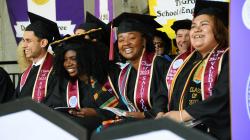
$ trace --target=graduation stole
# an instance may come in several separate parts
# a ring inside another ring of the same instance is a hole
[[[173,79],[175,74],[176,74],[177,71],[180,67],[191,52],[190,51],[186,51],[185,53],[179,55],[174,59],[169,68],[166,78],[166,80],[168,91],[170,91],[171,85]]]
[[[66,98],[67,102],[67,106],[70,107],[78,109],[82,108],[80,106],[79,95],[79,91],[78,80],[77,80],[73,82],[68,82],[67,87],[67,91],[66,96],[67,94]]]
[[[46,95],[46,90],[48,78],[50,76],[48,76],[52,69],[53,56],[51,54],[47,53],[45,58],[43,62],[39,68],[35,82],[33,89],[32,95],[32,99],[38,102],[41,102],[44,98]],[[26,82],[27,79],[32,67],[32,63],[24,72],[21,77],[20,82],[20,91],[21,91]]]
[[[226,52],[230,49],[228,48],[226,49],[219,49],[212,52],[208,57],[205,62],[205,68],[202,74],[203,76],[201,82],[201,90],[203,94],[202,95],[202,99],[204,100],[211,96],[212,94],[212,90],[214,86],[216,81],[217,81],[218,76],[221,70],[221,66],[223,57],[225,53]]]
[[[137,76],[136,81],[134,92],[134,104],[137,110],[141,111],[145,111],[149,110],[152,106],[150,100],[150,88],[152,76],[153,68],[153,62],[155,59],[156,55],[153,53],[149,53],[145,52],[145,48],[143,51],[142,57],[140,58],[139,67],[137,72]],[[123,69],[121,70],[118,81],[118,84],[120,92],[123,98],[124,100],[125,98],[126,103],[129,103],[129,101],[126,95],[128,93],[126,92],[128,79],[132,65],[128,65]]]
[[[179,110],[183,110],[184,95],[189,82],[192,77],[193,73],[196,71],[198,66],[204,61],[205,61],[204,68],[202,72],[201,89],[202,99],[204,100],[206,99],[212,95],[212,90],[214,86],[221,69],[222,60],[225,53],[225,52],[229,50],[228,48],[226,49],[219,49],[215,48],[208,56],[205,60],[200,60],[192,69],[187,79],[183,89],[182,92],[179,103]],[[169,108],[170,106],[171,98],[173,93],[174,85],[175,82],[179,74],[182,70],[189,60],[193,55],[196,51],[189,55],[188,57],[185,61],[181,67],[177,72],[172,82],[172,86],[170,90],[169,99]]]
[[[117,106],[119,101],[118,100],[119,98],[116,91],[115,90],[113,85],[109,76],[108,75],[108,80],[106,82],[102,87],[102,91],[108,91],[108,93],[110,93],[113,97],[110,98],[100,106],[100,108],[107,107],[115,107]],[[102,98],[101,96],[100,98]]]
[[[29,74],[32,67],[32,63],[30,66],[29,64],[29,67],[25,70],[21,76],[20,83],[20,89],[19,87],[20,93],[22,89],[25,84]]]
[[[49,53],[47,53],[45,58],[43,62],[39,68],[35,82],[33,89],[32,95],[32,99],[38,102],[41,102],[46,96],[47,90],[47,86],[49,75],[52,69],[53,63],[53,56]]]

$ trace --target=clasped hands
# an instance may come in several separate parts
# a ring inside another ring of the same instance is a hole
[[[177,122],[182,123],[180,122],[185,122],[193,119],[193,117],[185,110],[182,110],[178,111],[170,111],[165,113],[163,112],[159,112],[156,117],[156,119],[165,118],[165,117]]]

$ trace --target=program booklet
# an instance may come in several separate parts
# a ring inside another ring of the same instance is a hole
[[[75,108],[73,107],[56,107],[53,109],[61,112],[67,112],[72,109],[75,110]]]
[[[127,111],[116,108],[110,107],[105,107],[102,109],[108,110],[119,116],[123,116],[126,117],[126,113]]]

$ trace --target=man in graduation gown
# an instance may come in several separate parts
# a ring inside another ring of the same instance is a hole
[[[25,55],[28,59],[32,60],[32,64],[27,68],[21,76],[13,98],[20,98],[28,96],[32,96],[32,99],[38,102],[43,102],[50,93],[50,91],[53,87],[54,79],[51,73],[52,73],[53,56],[47,52],[47,48],[52,41],[60,38],[59,31],[56,23],[40,16],[32,13],[28,12],[28,15],[30,19],[31,23],[25,30],[23,37],[23,46]]]
[[[177,55],[173,61],[170,66],[167,74],[166,79],[168,90],[170,90],[172,81],[176,73],[183,63],[188,56],[191,52],[191,46],[189,34],[191,27],[192,21],[187,19],[183,20],[179,20],[175,21],[171,27],[175,32],[176,36],[176,44],[179,50],[179,55]]]

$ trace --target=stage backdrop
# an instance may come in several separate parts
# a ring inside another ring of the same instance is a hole
[[[113,0],[95,0],[95,16],[97,17],[107,24],[113,19]]]
[[[59,27],[60,33],[64,35],[68,34],[72,34],[75,27],[77,25],[83,22],[84,16],[83,1],[85,0],[7,0],[8,11],[14,34],[15,34],[18,43],[21,38],[25,29],[26,26],[30,24],[27,13],[27,11],[29,11],[42,16],[49,19],[53,21],[56,21]]]
[[[250,64],[249,59],[250,47],[249,43],[250,35],[250,0],[231,0],[230,19],[230,38],[231,44],[230,57],[231,65],[230,63],[231,72],[230,70],[231,82],[231,103],[232,125],[232,140],[240,140],[249,139],[250,135]]]
[[[164,28],[160,30],[167,32],[168,36],[173,39],[174,37],[175,39],[175,34],[173,30],[170,27],[173,23],[175,20],[188,19],[192,19],[193,10],[195,5],[195,0],[148,0],[149,5],[150,15],[152,15],[157,16],[156,21],[160,23],[163,27]]]
[[[177,20],[188,19],[192,20],[193,16],[194,9],[195,3],[196,0],[148,0],[149,6],[150,15],[157,16],[156,21],[160,23],[163,27],[164,28],[158,29],[165,32],[166,32],[168,36],[172,39],[176,38],[175,37],[175,33],[174,30],[172,30],[170,26],[174,23],[173,22]],[[231,0],[210,0],[213,1],[221,1],[228,2]],[[174,47],[172,47],[172,53],[176,53],[176,48]]]

